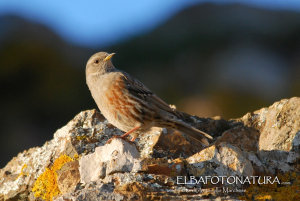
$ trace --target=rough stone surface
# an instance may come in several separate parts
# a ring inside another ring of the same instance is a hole
[[[153,159],[148,161],[148,170],[147,172],[151,174],[157,174],[164,175],[172,177],[177,176],[186,176],[186,173],[184,160],[180,159],[179,158],[172,161],[163,159],[164,158],[159,158],[157,159],[153,158]]]
[[[76,186],[80,181],[79,165],[78,161],[72,161],[67,163],[61,168],[61,169],[57,171],[58,178],[57,179],[58,187],[61,193],[63,194],[74,191],[76,187]]]
[[[59,157],[65,148],[65,144],[63,142],[69,140],[68,131],[72,125],[68,124],[62,128],[57,131],[54,135],[54,139],[48,142],[42,147],[33,148],[18,154],[18,156],[13,158],[0,172],[0,201],[1,199],[1,195],[3,199],[8,199],[16,197],[18,198],[23,197],[27,197],[31,192],[31,188],[39,175],[44,171],[47,166],[51,164],[52,160]]]
[[[84,156],[83,155],[79,161],[80,167],[81,182],[86,183],[91,181],[95,181],[108,175],[119,172],[132,172],[147,171],[147,166],[143,162],[141,158],[139,153],[134,145],[127,142],[123,140],[117,138],[110,141],[112,142],[101,147],[97,147],[94,153]]]
[[[254,176],[254,170],[252,166],[250,161],[246,158],[242,151],[237,147],[225,142],[221,142],[218,146],[213,145],[192,156],[187,159],[188,164],[187,165],[187,169],[189,174],[197,177],[204,176],[228,176],[226,177],[235,176]]]
[[[44,146],[30,149],[13,158],[0,172],[0,200],[43,200],[35,197],[31,190],[36,180],[47,168],[51,168],[57,158],[61,155],[68,155],[74,160],[66,163],[57,171],[57,183],[60,193],[53,200],[174,200],[198,200],[223,199],[232,200],[237,199],[241,196],[250,200],[256,197],[252,192],[258,192],[255,186],[256,191],[250,190],[251,186],[224,184],[195,184],[195,179],[205,176],[234,176],[238,177],[255,176],[277,176],[288,184],[277,186],[279,188],[287,188],[289,192],[296,194],[300,190],[297,184],[297,175],[300,170],[300,98],[292,98],[279,101],[269,107],[247,114],[241,118],[228,121],[224,120],[219,117],[209,118],[200,118],[182,113],[185,121],[215,137],[207,148],[187,136],[174,130],[162,128],[153,128],[151,132],[142,134],[134,143],[129,143],[120,139],[114,139],[109,145],[104,143],[114,135],[120,135],[124,133],[115,128],[99,113],[95,110],[81,112],[65,126],[55,133],[53,140],[46,142]],[[246,192],[226,192],[217,188],[231,187],[246,188]],[[294,176],[290,177],[279,176],[286,173]],[[275,188],[269,185],[268,190]]]
[[[76,155],[84,155],[94,151],[95,147],[105,144],[108,139],[114,135],[123,133],[122,132],[114,128],[106,121],[102,115],[95,110],[85,111],[80,113],[64,127],[63,127],[55,132],[53,140],[47,142],[41,147],[33,148],[18,154],[18,156],[13,158],[4,168],[0,170],[0,200],[5,199],[19,199],[28,197],[31,200],[36,200],[31,189],[39,175],[45,171],[45,168],[51,166],[54,160],[61,155],[66,154],[73,158]]]
[[[268,169],[273,175],[278,171],[288,172],[289,171],[299,171],[299,163],[300,157],[299,152],[300,138],[299,140],[300,126],[300,98],[295,97],[290,99],[285,99],[275,103],[268,108],[264,108],[251,114],[249,113],[240,119],[246,124],[244,125],[258,130],[259,134],[258,147],[257,151],[253,150],[256,155],[259,159]]]
[[[105,184],[100,180],[96,181],[98,182],[91,183],[84,186],[82,186],[82,188],[76,192],[68,193],[61,196],[55,199],[55,201],[64,201],[83,200],[88,201],[107,200],[115,200],[117,201],[124,200],[124,196],[120,194],[116,193],[114,193],[114,186],[111,184]]]

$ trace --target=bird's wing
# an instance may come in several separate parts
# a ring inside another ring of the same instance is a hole
[[[124,81],[126,82],[128,91],[133,95],[138,98],[147,102],[152,103],[157,107],[178,117],[180,117],[180,116],[176,110],[171,108],[171,107],[156,95],[151,91],[142,83],[138,80],[129,74],[125,72],[122,72],[122,76],[124,77]]]

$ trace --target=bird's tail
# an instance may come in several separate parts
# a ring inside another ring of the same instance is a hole
[[[190,125],[183,122],[177,122],[176,124],[177,130],[186,134],[192,137],[203,144],[207,146],[209,145],[209,143],[206,138],[213,139],[210,135],[191,126]]]

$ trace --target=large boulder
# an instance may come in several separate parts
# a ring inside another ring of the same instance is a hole
[[[280,193],[290,190],[289,198],[296,199],[300,180],[298,173],[300,169],[300,98],[292,98],[279,101],[269,107],[247,114],[241,118],[227,121],[219,117],[211,118],[201,118],[182,113],[185,121],[198,128],[210,134],[215,138],[206,147],[178,131],[162,128],[153,128],[151,132],[142,134],[136,142],[132,143],[119,139],[113,139],[110,144],[105,143],[114,135],[121,135],[122,131],[114,127],[97,110],[89,110],[80,113],[65,126],[56,132],[53,139],[42,146],[30,149],[13,158],[0,172],[0,200],[118,200],[149,200],[166,199],[171,200],[202,199],[239,199],[277,199]],[[262,185],[268,185],[268,193],[263,190]]]

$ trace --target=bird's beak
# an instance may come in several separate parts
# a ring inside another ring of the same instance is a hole
[[[115,53],[112,53],[110,54],[106,57],[105,57],[104,61],[106,61],[112,58],[113,55],[115,55]]]

